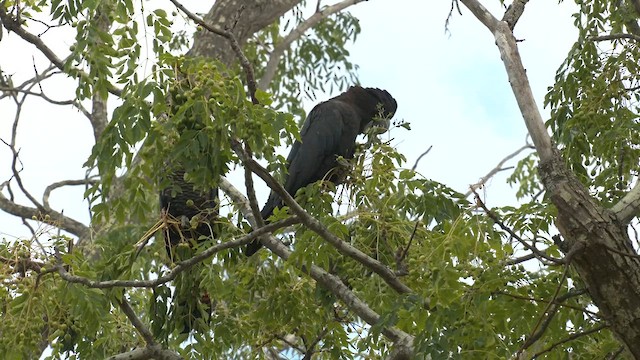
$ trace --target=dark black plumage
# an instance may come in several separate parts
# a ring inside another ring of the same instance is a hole
[[[170,221],[164,233],[167,253],[171,260],[176,261],[174,248],[181,242],[189,242],[193,240],[197,241],[202,236],[210,237],[215,235],[214,222],[218,215],[217,205],[218,193],[217,188],[205,192],[199,191],[194,189],[193,185],[185,181],[183,171],[174,171],[167,177],[171,185],[160,192],[160,202],[161,208],[164,214],[168,215]],[[192,228],[191,223],[194,216],[198,216],[193,223],[197,222],[197,226]]]
[[[173,262],[185,260],[195,254],[192,250],[194,245],[209,238],[217,236],[215,221],[218,216],[218,189],[214,188],[208,191],[199,191],[184,179],[184,171],[173,171],[166,177],[171,185],[160,192],[160,203],[162,212],[167,218],[167,226],[164,230],[165,244],[169,259]],[[182,324],[181,333],[187,333],[192,330],[197,319],[202,318],[206,312],[210,316],[211,306],[208,294],[202,293],[199,287],[199,270],[197,265],[178,275],[174,282],[175,290],[172,312],[172,318],[176,319],[176,323]],[[176,251],[181,243],[187,251]]]
[[[346,159],[353,159],[356,143],[356,137],[367,129],[379,115],[387,121],[383,123],[388,128],[388,120],[395,112],[397,108],[397,102],[387,91],[375,88],[363,88],[359,86],[353,86],[343,93],[331,99],[316,105],[309,114],[300,132],[301,140],[294,143],[287,159],[287,166],[288,172],[284,186],[289,194],[295,195],[298,190],[312,183],[322,179],[338,183],[344,180],[341,176],[340,171],[331,171],[339,167],[337,159],[340,155]],[[260,213],[265,220],[270,217],[275,208],[282,206],[282,199],[272,191],[267,202]],[[261,243],[257,240],[246,246],[245,255],[251,256],[262,247]]]

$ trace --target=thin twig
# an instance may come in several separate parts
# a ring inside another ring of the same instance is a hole
[[[592,329],[586,331],[575,333],[564,339],[560,341],[555,343],[543,350],[533,355],[532,359],[535,359],[540,356],[546,353],[551,351],[555,348],[561,345],[579,338],[585,336],[593,334],[610,326],[607,324],[603,324]]]
[[[49,202],[50,195],[52,191],[58,188],[65,186],[71,186],[82,185],[93,184],[97,182],[97,180],[85,179],[79,180],[66,180],[53,183],[47,186],[43,194],[43,204],[46,211],[51,209]]]
[[[504,224],[498,217],[497,215],[488,209],[477,193],[473,188],[472,191],[475,196],[476,204],[481,207],[484,211],[497,225],[520,243],[528,250],[532,251],[539,258],[545,259],[555,264],[564,264],[566,259],[557,259],[550,256],[541,251],[535,247],[529,244],[525,241],[511,229]]]
[[[496,174],[501,171],[507,170],[510,168],[503,168],[503,165],[508,161],[516,156],[526,149],[535,149],[532,145],[527,143],[523,146],[512,153],[508,155],[504,158],[490,171],[477,182],[477,183],[470,186],[470,190],[465,193],[465,197],[467,197],[473,193],[477,189],[485,185],[488,181],[490,179]]]
[[[411,169],[413,171],[415,171],[418,165],[420,160],[426,155],[430,152],[433,146],[431,145],[431,146],[417,158],[414,164]]]
[[[259,227],[263,227],[265,224],[265,222],[261,215],[258,204],[254,186],[253,178],[252,176],[253,174],[248,166],[244,166],[245,185],[247,192],[247,199],[248,197],[250,207]],[[249,152],[247,147],[245,147],[245,151]]]

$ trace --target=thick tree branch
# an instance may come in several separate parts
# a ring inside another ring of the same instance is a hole
[[[611,210],[622,224],[629,224],[633,218],[635,218],[640,212],[640,179],[631,191],[625,195],[622,199],[611,208]]]
[[[87,237],[90,233],[90,229],[82,223],[53,210],[48,210],[42,211],[38,209],[17,204],[6,197],[1,191],[8,185],[8,181],[0,185],[0,209],[12,215],[25,219],[30,219],[35,218],[40,221],[46,222],[62,229],[80,238]]]
[[[257,175],[267,183],[267,185],[281,197],[286,205],[299,217],[302,223],[310,229],[315,232],[341,252],[359,262],[377,274],[392,288],[399,293],[404,294],[414,293],[411,289],[400,281],[393,271],[377,260],[372,258],[356,248],[341,239],[331,232],[320,222],[305,211],[282,186],[271,175],[268,171],[253,159],[237,144],[233,148],[241,158],[245,166],[247,166]]]
[[[380,316],[350,290],[338,277],[327,272],[314,264],[309,267],[300,264],[299,268],[303,273],[307,274],[324,288],[330,291],[337,297],[352,311],[370,325],[378,324],[380,320]],[[398,356],[391,359],[404,359],[402,355],[413,353],[413,345],[414,337],[403,331],[394,327],[383,327],[381,333],[394,343],[396,346]],[[257,223],[249,204],[248,200],[230,183],[226,179],[222,179],[220,183],[220,187],[233,201],[239,207],[241,212],[249,222],[252,227],[256,227]],[[291,256],[292,252],[279,240],[269,234],[261,238],[263,245],[269,249],[275,254],[286,261]],[[259,230],[265,229],[268,225]]]
[[[187,270],[193,266],[220,251],[245,245],[262,235],[278,229],[292,225],[299,222],[296,216],[276,222],[272,223],[261,228],[257,229],[246,235],[237,239],[214,245],[195,256],[187,260],[179,262],[176,265],[170,272],[165,275],[152,280],[118,280],[96,281],[84,277],[73,275],[66,271],[62,264],[58,263],[55,267],[62,278],[68,282],[80,284],[92,288],[111,288],[118,287],[141,288],[152,288],[175,279],[177,275]]]
[[[183,358],[178,354],[173,351],[167,349],[163,349],[161,345],[155,345],[142,348],[138,348],[128,352],[123,353],[108,357],[106,360],[173,360],[182,360]]]
[[[276,74],[279,62],[284,54],[290,47],[292,43],[304,35],[306,31],[317,24],[324,19],[331,15],[341,11],[364,0],[344,0],[336,4],[319,9],[310,17],[301,23],[288,34],[280,41],[276,45],[271,53],[263,75],[258,82],[258,88],[262,90],[266,90]]]
[[[551,140],[537,106],[518,50],[515,38],[507,22],[499,21],[483,6],[476,0],[461,0],[472,12],[493,34],[500,52],[502,60],[506,69],[511,86],[524,119],[529,133],[542,162],[553,158],[553,146]]]
[[[502,21],[506,22],[512,31],[514,29],[517,22],[520,18],[524,11],[525,6],[529,0],[514,0],[511,5],[510,4],[502,19]]]

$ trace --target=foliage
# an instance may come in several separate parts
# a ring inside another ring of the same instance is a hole
[[[296,193],[298,202],[336,236],[393,271],[412,292],[400,295],[364,264],[341,253],[301,223],[275,233],[294,253],[286,262],[265,249],[248,261],[237,247],[217,252],[180,276],[200,279],[199,287],[211,297],[212,314],[198,325],[211,330],[182,334],[180,325],[170,317],[176,290],[171,282],[152,287],[98,289],[63,280],[58,271],[93,280],[152,280],[168,274],[177,266],[166,257],[163,240],[155,235],[162,222],[157,210],[157,189],[171,185],[157,175],[180,167],[191,184],[200,189],[218,186],[220,177],[244,166],[233,146],[241,143],[255,157],[269,163],[268,171],[284,173],[284,158],[275,155],[275,147],[299,137],[293,115],[303,115],[302,99],[315,99],[316,92],[343,88],[357,80],[346,46],[360,31],[358,20],[347,12],[329,16],[286,50],[269,90],[256,93],[259,104],[250,102],[239,70],[211,59],[186,58],[175,54],[188,42],[188,33],[171,28],[173,15],[161,9],[146,11],[130,1],[21,1],[20,13],[26,20],[49,10],[49,21],[76,28],[75,40],[65,61],[64,74],[77,80],[76,100],[107,99],[119,85],[119,102],[85,166],[100,177],[85,193],[92,204],[93,252],[74,250],[50,218],[33,219],[44,227],[31,239],[1,242],[0,357],[8,359],[34,358],[49,344],[52,358],[103,358],[145,345],[144,339],[117,305],[125,298],[159,343],[190,359],[267,358],[262,348],[296,356],[312,347],[320,359],[380,358],[390,353],[392,345],[382,334],[391,325],[414,336],[417,354],[435,359],[504,359],[516,355],[545,323],[540,340],[523,355],[559,358],[568,352],[573,359],[605,358],[620,346],[607,329],[564,343],[568,337],[597,328],[603,323],[576,273],[550,260],[562,256],[553,238],[555,210],[543,196],[535,154],[520,161],[509,181],[518,187],[519,205],[486,211],[450,188],[405,168],[405,159],[390,143],[367,141],[351,164],[351,175],[347,184],[314,183]],[[638,53],[628,38],[615,40],[603,51],[594,38],[605,32],[620,33],[629,21],[628,12],[620,11],[613,2],[583,0],[574,20],[581,34],[545,98],[553,113],[548,124],[570,167],[605,205],[616,201],[635,179],[640,148],[637,124]],[[269,52],[283,40],[282,35],[305,20],[299,7],[293,13],[255,34],[244,48],[258,75],[263,75]],[[380,315],[380,322],[368,325],[330,290],[321,287],[307,275],[311,263],[339,277],[351,291]],[[213,246],[233,241],[252,231],[231,199],[224,199],[218,224],[221,235],[188,249],[194,256]],[[150,37],[154,57],[147,73],[140,70],[142,33]],[[532,247],[548,256],[524,261]],[[276,210],[272,221],[289,217],[288,208]],[[3,2],[3,8],[10,9],[18,2]]]
[[[574,22],[579,32],[579,37],[556,75],[556,83],[550,88],[544,103],[551,107],[552,113],[548,125],[553,132],[555,141],[563,146],[563,154],[569,166],[590,189],[593,195],[606,205],[614,204],[631,185],[638,173],[638,161],[640,146],[639,127],[637,110],[639,98],[637,90],[640,81],[636,40],[621,38],[605,42],[597,36],[624,33],[626,25],[636,17],[630,3],[621,7],[619,1],[587,1],[578,1],[580,12],[574,15]]]
[[[343,90],[349,85],[357,82],[357,66],[349,60],[348,42],[356,40],[360,30],[358,19],[347,11],[334,14],[324,18],[315,26],[285,50],[283,58],[278,64],[275,76],[268,89],[274,96],[276,108],[284,107],[288,112],[300,119],[306,118],[303,106],[303,100],[317,101],[316,92],[333,93],[337,90]],[[291,14],[252,36],[245,49],[247,56],[254,61],[257,79],[261,77],[271,52],[283,42],[282,32],[287,34],[297,28],[305,19],[304,8],[307,2],[303,1],[293,9]]]

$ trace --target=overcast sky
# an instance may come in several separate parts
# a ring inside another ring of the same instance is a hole
[[[394,130],[391,136],[411,167],[418,156],[433,145],[432,151],[420,161],[417,170],[426,177],[442,182],[463,193],[496,165],[503,157],[525,144],[526,129],[507,80],[503,65],[491,34],[463,7],[461,17],[456,11],[450,24],[450,33],[445,33],[445,22],[451,5],[449,1],[398,0],[370,0],[351,7],[350,11],[361,20],[362,31],[356,43],[350,46],[352,61],[360,66],[359,73],[362,86],[385,88],[398,100],[397,118],[411,123],[412,131]],[[68,179],[82,179],[86,173],[82,166],[90,152],[94,136],[86,118],[70,107],[66,111],[31,97],[24,106],[18,130],[18,142],[24,167],[22,176],[26,186],[36,198],[41,199],[44,188],[52,182]],[[555,72],[564,59],[576,36],[571,17],[574,7],[572,3],[557,4],[549,1],[531,1],[515,30],[527,73],[540,108],[548,86],[552,85]],[[41,72],[48,64],[34,47],[5,31],[0,47],[0,65],[6,74],[14,74],[14,83],[19,83],[33,76],[34,66]],[[54,208],[86,223],[89,218],[86,204],[82,204],[82,188],[60,190],[52,194],[51,203]],[[485,194],[488,206],[513,203],[515,191],[505,184],[506,171],[490,181]],[[0,237],[29,236],[19,219],[0,212]],[[68,100],[73,91],[74,81],[45,82],[44,92],[56,100]],[[0,137],[8,142],[15,109],[9,101],[3,99],[0,103]],[[66,55],[74,35],[66,38],[58,30],[42,37],[62,58]],[[0,183],[10,178],[11,154],[7,147],[0,146]],[[210,2],[190,0],[183,3],[191,10],[205,12]],[[498,1],[483,1],[499,18],[504,13]],[[266,186],[259,186],[261,201],[267,197]],[[156,1],[169,10],[174,8],[168,1]],[[147,12],[153,8],[146,2]]]

